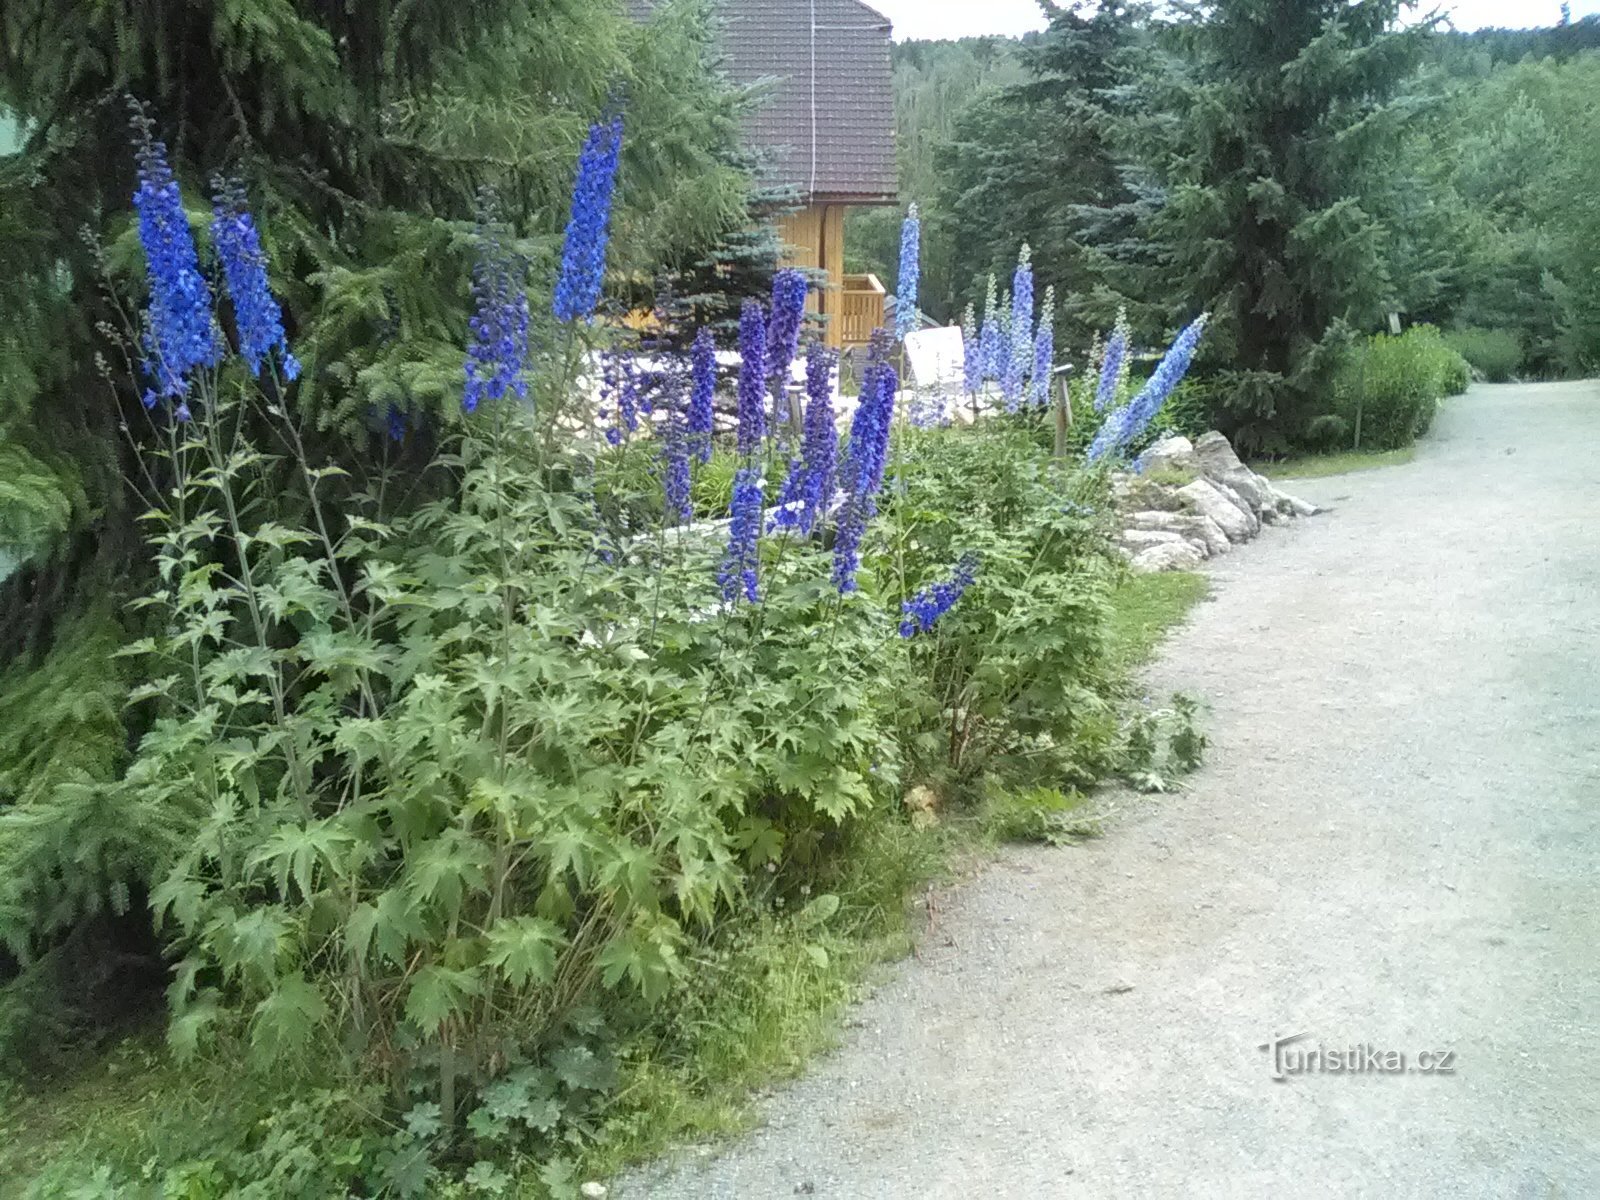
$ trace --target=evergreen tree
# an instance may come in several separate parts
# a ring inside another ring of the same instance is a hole
[[[1363,203],[1358,189],[1374,146],[1392,136],[1407,107],[1395,95],[1415,65],[1430,25],[1396,28],[1404,0],[1220,0],[1183,4],[1175,42],[1185,61],[1166,64],[1170,83],[1159,87],[1159,111],[1176,114],[1160,153],[1171,195],[1157,226],[1171,250],[1175,289],[1216,317],[1207,341],[1212,362],[1227,365],[1218,378],[1219,421],[1249,449],[1279,449],[1308,433],[1323,408],[1323,383],[1348,327],[1373,323],[1394,298],[1385,256],[1385,230]]]
[[[1032,245],[1040,278],[1064,284],[1058,324],[1070,343],[1086,347],[1094,332],[1110,326],[1146,263],[1133,235],[1154,199],[1119,150],[1119,89],[1131,79],[1146,5],[1102,0],[1091,15],[1052,6],[1050,27],[1019,52],[1028,79],[973,104],[960,118],[938,159],[942,177],[939,220],[955,248],[952,275],[963,288],[992,271],[1008,269],[1023,241]]]

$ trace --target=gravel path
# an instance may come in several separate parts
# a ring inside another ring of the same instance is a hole
[[[858,1011],[841,1049],[765,1105],[765,1128],[715,1156],[707,1150],[633,1178],[618,1189],[626,1197],[762,1200],[800,1193],[845,1200],[999,1197],[1527,1197],[1600,1198],[1600,468],[1600,383],[1480,388],[1452,402],[1413,465],[1290,486],[1336,512],[1271,533],[1215,565],[1216,595],[1168,645],[1151,685],[1197,692],[1211,705],[1212,758],[1187,792],[1133,805],[1103,840],[1070,850],[1016,850],[948,900],[921,953]],[[1288,1051],[1366,1044],[1385,1052],[1454,1051],[1454,1074],[1305,1074],[1274,1082],[1268,1038],[1305,1033]]]

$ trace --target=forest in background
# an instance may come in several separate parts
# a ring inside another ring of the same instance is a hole
[[[1600,201],[1600,17],[1540,30],[1386,31],[1320,44],[1288,11],[1320,22],[1322,5],[1238,4],[1236,23],[1154,19],[1148,6],[1116,2],[1056,14],[1047,32],[1022,38],[898,44],[895,59],[903,199],[920,203],[928,236],[921,305],[933,321],[959,322],[968,303],[982,307],[987,276],[1005,280],[1020,241],[1029,243],[1042,273],[1063,282],[1057,337],[1078,364],[1124,306],[1142,345],[1155,348],[1194,310],[1233,309],[1230,334],[1209,341],[1199,369],[1214,382],[1205,413],[1254,451],[1348,448],[1349,427],[1331,420],[1337,348],[1388,328],[1388,314],[1437,326],[1486,378],[1558,378],[1592,373],[1600,363]],[[867,210],[851,216],[853,266],[892,278],[898,225],[893,213]],[[1285,75],[1305,82],[1302,103],[1278,110]],[[1269,261],[1284,261],[1292,278],[1266,286]],[[1257,337],[1290,310],[1283,336]],[[1280,146],[1267,133],[1277,126],[1289,132]]]

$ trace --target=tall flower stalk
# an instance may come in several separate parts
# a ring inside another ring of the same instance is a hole
[[[140,242],[145,254],[149,295],[142,338],[142,368],[148,385],[142,397],[146,408],[154,408],[159,400],[177,401],[174,414],[180,421],[189,418],[186,396],[195,371],[218,364],[223,350],[214,321],[211,290],[200,270],[198,255],[177,182],[171,170],[165,144],[154,137],[152,120],[137,106],[132,117],[138,165],[138,185],[134,196]]]
[[[774,424],[789,423],[798,435],[800,425],[799,416],[790,406],[790,372],[798,351],[810,285],[804,274],[797,269],[786,268],[776,273],[772,286],[771,309],[765,348],[767,376],[771,379],[775,403]]]
[[[715,412],[714,406],[717,368],[715,340],[710,328],[703,328],[698,332],[691,349],[691,387],[687,418],[687,431],[691,456],[703,464],[711,459]]]
[[[975,306],[970,302],[966,308],[962,323],[964,388],[971,395],[981,390],[984,380],[984,367],[981,338]]]
[[[1094,402],[1095,412],[1104,412],[1116,398],[1123,384],[1128,363],[1129,333],[1125,308],[1119,311],[1117,322],[1106,344],[1101,365],[1100,378]]]
[[[1033,358],[1029,394],[1032,405],[1041,408],[1047,407],[1050,401],[1050,391],[1055,365],[1054,326],[1056,299],[1053,284],[1046,289],[1033,346]]]
[[[1004,353],[1001,325],[1001,317],[997,289],[997,278],[992,274],[988,277],[984,313],[980,336],[980,356],[982,364],[982,378],[986,381],[996,381],[1000,379]]]
[[[1025,375],[1031,366],[1034,342],[1035,283],[1031,247],[1025,243],[1021,248],[1013,279],[1012,298],[1011,356]]]
[[[918,328],[921,266],[921,225],[918,206],[913,202],[902,226],[898,280],[895,301],[895,336],[901,343]]]
[[[790,475],[773,521],[774,528],[792,528],[807,536],[814,532],[829,507],[835,487],[838,436],[833,407],[833,378],[838,355],[823,346],[814,343],[807,352],[807,403],[804,416],[804,433],[800,460],[791,463]]]
[[[556,319],[566,322],[591,319],[597,308],[602,290],[613,199],[623,137],[623,125],[620,116],[607,123],[597,123],[591,126],[580,157],[553,304]]]
[[[733,492],[729,542],[717,576],[723,599],[730,603],[736,603],[740,596],[752,604],[759,602],[759,543],[764,504],[763,481],[759,467],[747,466],[737,472]]]
[[[760,303],[747,298],[741,310],[739,350],[741,357],[738,391],[738,420],[737,449],[740,457],[750,457],[757,453],[766,435],[765,406],[766,354],[767,325]]]
[[[860,550],[868,524],[877,514],[876,500],[887,466],[889,441],[899,383],[898,374],[889,363],[889,335],[881,329],[875,333],[859,401],[851,426],[848,451],[842,475],[847,495],[837,525],[834,549],[833,583],[842,595],[857,591],[856,577],[860,564]]]
[[[1149,380],[1131,402],[1108,415],[1088,453],[1089,462],[1097,462],[1122,450],[1144,433],[1188,371],[1205,329],[1209,315],[1204,314],[1181,332]]]
[[[505,245],[492,196],[481,197],[476,260],[471,281],[475,312],[469,323],[470,338],[465,364],[466,381],[462,401],[464,412],[473,413],[483,401],[501,401],[510,394],[523,401],[528,397],[527,373],[529,308],[526,291],[526,263]]]
[[[240,353],[251,373],[258,378],[276,350],[284,376],[291,381],[299,377],[300,365],[289,349],[280,306],[269,287],[266,258],[255,223],[246,205],[242,183],[217,176],[213,181],[214,204],[211,231],[234,312]]]

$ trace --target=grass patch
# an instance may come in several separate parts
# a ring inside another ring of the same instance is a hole
[[[1400,449],[1370,452],[1348,452],[1324,455],[1308,455],[1265,464],[1254,464],[1254,468],[1271,479],[1319,478],[1405,464],[1414,461],[1416,454],[1416,446],[1408,446]]]
[[[1186,571],[1129,576],[1113,596],[1113,614],[1110,626],[1114,660],[1121,670],[1130,672],[1148,662],[1167,634],[1185,619],[1190,609],[1209,594],[1210,580],[1203,574]]]

